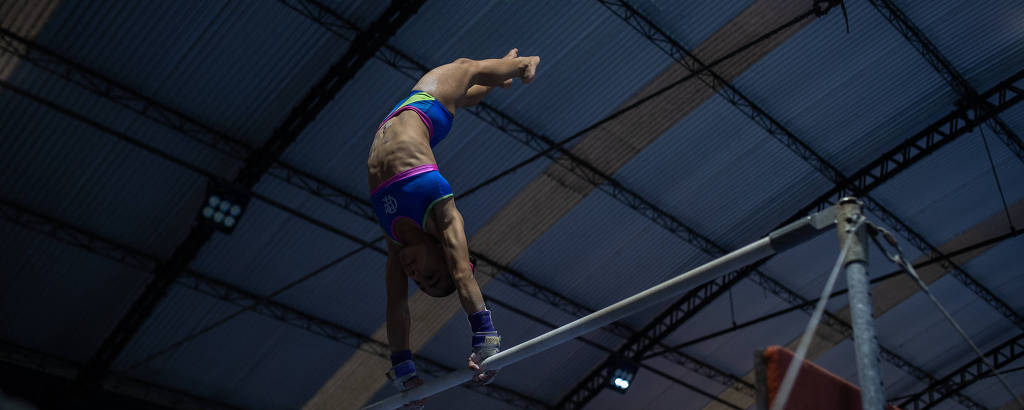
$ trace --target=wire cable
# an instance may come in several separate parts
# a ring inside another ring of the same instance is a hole
[[[600,120],[578,131],[567,138],[553,144],[547,148],[482,182],[466,191],[463,196],[476,191],[497,181],[504,177],[549,154],[556,150],[561,150],[565,145],[595,129],[613,120],[626,113],[635,109],[666,92],[710,70],[716,66],[736,56],[752,47],[773,37],[779,33],[797,24],[808,17],[816,15],[816,8],[799,15],[778,27],[747,43],[727,54],[691,72],[685,76],[634,102],[612,113]]]
[[[942,305],[937,298],[919,276],[911,264],[907,262],[900,247],[894,236],[888,231],[883,228],[870,223],[869,233],[872,239],[876,244],[891,261],[902,268],[917,284],[920,289],[925,293],[934,305],[974,352],[982,363],[990,369],[992,373],[1011,396],[1023,409],[1024,401],[1015,394],[993,363],[986,359],[981,351],[952,316]],[[891,247],[891,253],[878,238],[879,233]]]
[[[790,362],[770,410],[781,410],[785,408],[805,357],[827,305],[828,300],[849,249],[854,240],[849,240],[844,245],[841,250],[834,266],[823,289],[817,305],[807,325],[794,356]],[[862,227],[866,218],[858,213],[858,221],[850,230],[855,232]]]

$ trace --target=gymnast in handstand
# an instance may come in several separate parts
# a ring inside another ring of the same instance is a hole
[[[540,60],[538,56],[518,57],[518,49],[513,49],[501,59],[473,60],[462,58],[429,71],[415,84],[410,95],[398,103],[379,126],[373,140],[367,165],[371,201],[379,223],[389,240],[386,267],[386,324],[393,368],[386,375],[401,392],[424,383],[416,374],[410,349],[410,316],[408,304],[408,279],[412,279],[422,292],[434,297],[444,297],[456,291],[474,334],[467,366],[477,372],[473,381],[484,383],[491,381],[495,372],[480,372],[479,364],[488,357],[497,353],[500,347],[500,338],[491,321],[490,311],[486,310],[480,289],[473,275],[462,216],[456,207],[451,187],[438,170],[432,150],[451,130],[454,110],[478,104],[493,87],[509,87],[517,77],[525,84],[533,80]]]

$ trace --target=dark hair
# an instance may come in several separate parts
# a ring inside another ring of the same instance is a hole
[[[440,298],[446,297],[450,295],[456,291],[456,287],[453,279],[447,283],[450,285],[446,288],[442,289],[436,294],[432,294],[421,288],[421,289],[430,296]],[[473,273],[475,273],[475,267],[477,262],[477,258],[473,255],[469,255],[469,260],[473,269]]]

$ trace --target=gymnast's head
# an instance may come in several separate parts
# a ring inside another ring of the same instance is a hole
[[[434,241],[427,241],[420,243],[410,244],[401,248],[399,252],[399,259],[401,263],[403,272],[425,293],[431,296],[440,298],[452,294],[455,290],[455,285],[447,267],[441,245]]]

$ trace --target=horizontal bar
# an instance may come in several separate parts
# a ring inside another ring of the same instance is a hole
[[[525,359],[599,328],[684,293],[692,288],[692,283],[699,283],[740,268],[744,266],[810,239],[834,223],[835,209],[831,208],[796,221],[773,232],[761,239],[635,295],[501,352],[485,360],[481,365],[482,370],[496,370]],[[363,410],[388,410],[397,408],[407,403],[425,398],[457,386],[472,379],[475,372],[467,368],[455,371],[410,390],[396,394],[364,408]]]

